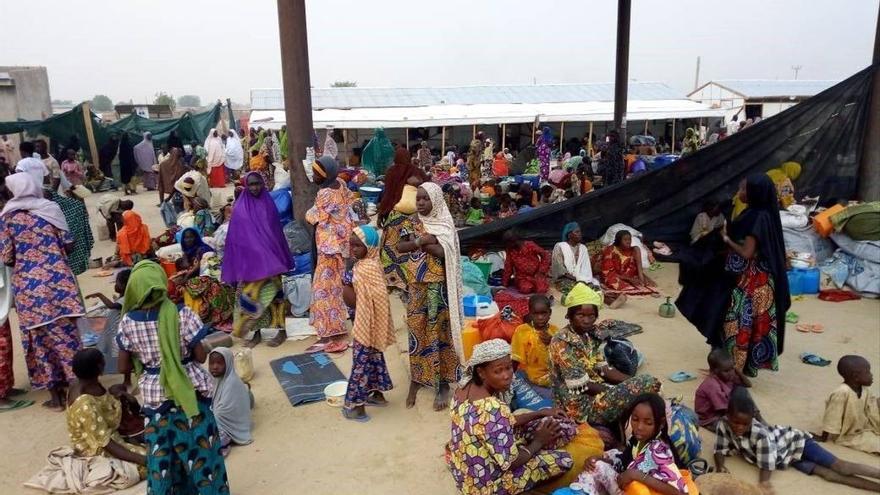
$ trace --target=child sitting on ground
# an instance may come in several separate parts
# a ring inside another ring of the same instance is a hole
[[[118,356],[118,347],[116,341],[116,336],[121,316],[122,304],[129,277],[131,273],[131,269],[123,269],[117,273],[115,281],[114,290],[117,295],[117,300],[111,300],[101,293],[93,293],[85,296],[86,299],[97,298],[107,308],[106,319],[105,332],[110,332],[111,342],[114,349],[110,356],[114,358]],[[131,387],[131,372],[124,373],[124,380],[123,384],[127,391]]]
[[[695,395],[694,404],[700,425],[714,432],[718,422],[726,414],[731,392],[736,386],[751,387],[751,383],[742,373],[739,369],[735,369],[733,359],[725,349],[719,348],[711,351],[707,357],[710,373],[697,388]],[[759,414],[758,419],[763,421]]]
[[[791,466],[808,475],[818,475],[828,481],[866,490],[880,491],[880,483],[865,479],[859,476],[880,479],[880,468],[840,460],[823,448],[811,438],[810,434],[787,426],[773,426],[762,423],[756,417],[757,409],[747,390],[743,388],[737,388],[732,392],[726,415],[718,424],[716,432],[715,459],[716,472],[729,472],[725,466],[725,456],[739,452],[747,462],[754,464],[760,469],[759,482],[765,493],[773,493],[770,477],[773,471]]]
[[[253,441],[251,433],[252,423],[251,411],[254,401],[248,386],[241,379],[235,370],[233,352],[227,347],[218,347],[210,352],[208,362],[209,370],[214,379],[214,393],[212,399],[212,410],[214,414],[219,432],[221,451],[225,457],[232,445],[247,445]]]
[[[370,420],[365,410],[365,405],[380,406],[387,404],[383,393],[392,389],[393,385],[383,355],[384,349],[395,342],[394,330],[391,317],[390,303],[385,283],[383,268],[379,260],[380,234],[374,227],[366,225],[355,228],[350,239],[350,253],[357,260],[353,267],[352,285],[343,287],[343,296],[347,305],[356,309],[352,329],[352,352],[353,362],[343,409],[343,416],[348,419],[364,422]]]
[[[78,350],[73,357],[72,367],[77,379],[68,392],[66,418],[70,441],[77,456],[90,457],[101,455],[115,458],[135,465],[141,479],[145,478],[147,461],[142,447],[128,443],[123,439],[118,431],[122,414],[120,401],[105,389],[99,379],[103,372],[105,360],[101,352],[93,347]]]
[[[517,209],[515,204],[509,194],[504,193],[498,196],[499,205],[499,209],[498,218],[506,218],[514,216],[517,214]]]
[[[817,436],[817,441],[829,441],[858,450],[874,454],[880,454],[880,404],[869,388],[873,382],[870,364],[865,358],[855,355],[845,355],[838,361],[837,370],[844,381],[827,399],[822,428],[822,434]]]
[[[470,200],[470,207],[468,210],[465,223],[470,226],[481,225],[483,222],[484,215],[480,198],[475,197]]]
[[[569,488],[557,491],[554,495],[621,495],[625,493],[645,493],[669,495],[694,494],[698,492],[669,437],[666,414],[666,403],[659,395],[652,393],[638,396],[632,405],[629,417],[632,434],[623,453],[616,450],[607,451],[602,457],[592,457],[586,461],[584,471]]]
[[[120,423],[118,430],[123,439],[130,443],[137,444],[144,444],[145,418],[141,411],[141,406],[138,401],[132,394],[128,392],[126,385],[122,384],[117,384],[111,386],[108,390],[111,395],[118,399],[122,407]]]
[[[550,382],[549,346],[552,337],[559,329],[554,325],[550,324],[551,310],[551,302],[547,296],[538,294],[529,297],[529,317],[532,323],[525,323],[517,327],[514,332],[511,343],[511,358],[518,375],[532,385],[533,390],[545,399],[554,400]]]

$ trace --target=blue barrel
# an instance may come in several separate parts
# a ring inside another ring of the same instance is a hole
[[[788,279],[790,295],[795,296],[803,294],[802,285],[802,275],[799,270],[795,269],[788,272]]]
[[[820,290],[820,270],[817,268],[810,268],[806,269],[797,269],[796,271],[800,272],[800,289],[803,294],[818,294]]]

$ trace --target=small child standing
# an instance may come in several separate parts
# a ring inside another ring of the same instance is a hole
[[[818,441],[829,441],[858,450],[874,454],[880,453],[880,403],[868,388],[874,383],[870,364],[865,358],[855,355],[845,355],[838,361],[837,371],[845,381],[827,398],[823,421],[823,433],[819,436]]]
[[[511,342],[511,358],[517,368],[516,373],[530,384],[535,392],[545,399],[554,400],[550,382],[549,345],[552,337],[558,330],[557,326],[550,324],[551,310],[551,303],[548,297],[544,295],[534,295],[529,298],[529,315],[531,322],[520,325],[515,329]]]
[[[395,342],[389,299],[385,284],[384,273],[379,259],[380,235],[374,227],[366,225],[354,228],[350,241],[350,252],[356,260],[353,267],[352,285],[344,288],[343,294],[346,304],[355,309],[354,323],[352,329],[353,344],[352,349],[353,362],[342,414],[348,419],[364,422],[370,420],[365,410],[365,405],[380,406],[387,404],[383,393],[392,389],[393,385],[383,355],[384,349]]]
[[[747,462],[754,464],[760,469],[759,482],[765,493],[774,493],[770,478],[773,471],[791,466],[808,475],[817,475],[832,483],[838,483],[865,490],[880,491],[880,483],[862,478],[861,476],[880,479],[880,468],[840,460],[823,448],[811,438],[810,434],[787,426],[771,426],[758,421],[756,417],[757,408],[745,388],[737,388],[732,393],[725,418],[718,423],[715,450],[715,466],[717,472],[729,472],[725,466],[725,457],[739,452]]]
[[[116,343],[116,337],[121,317],[122,303],[129,278],[131,273],[131,269],[123,269],[117,273],[115,281],[114,290],[117,295],[116,300],[111,300],[101,293],[93,293],[85,296],[86,299],[95,298],[99,299],[108,311],[106,315],[106,324],[104,332],[105,339],[101,341],[108,342],[109,349],[100,349],[104,352],[110,351],[109,355],[114,358],[118,357],[118,347]],[[127,371],[124,375],[124,380],[123,384],[128,391],[131,387],[131,373]],[[113,370],[117,369],[114,362]]]
[[[601,457],[592,457],[585,462],[585,470],[569,488],[557,491],[553,495],[621,495],[636,487],[627,487],[632,483],[641,484],[644,492],[656,493],[666,495],[694,494],[698,492],[669,438],[666,414],[666,403],[659,395],[652,393],[639,396],[632,405],[630,416],[631,436],[623,453],[613,450],[607,452]]]
[[[726,413],[731,393],[736,386],[751,387],[750,381],[744,376],[740,370],[735,369],[733,359],[725,349],[719,348],[711,351],[707,358],[710,373],[697,388],[694,401],[695,408],[698,418],[699,425],[704,427],[714,432],[717,424]]]

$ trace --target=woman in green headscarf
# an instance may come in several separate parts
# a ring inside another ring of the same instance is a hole
[[[123,317],[119,324],[117,339],[119,350],[119,371],[124,374],[134,369],[139,376],[138,383],[143,395],[143,408],[148,421],[144,432],[147,444],[147,492],[156,495],[179,493],[217,494],[230,492],[215,419],[210,409],[213,386],[211,376],[198,364],[206,362],[207,352],[200,342],[206,333],[203,324],[195,313],[186,306],[179,310],[168,298],[166,274],[159,264],[143,260],[133,267],[124,296]]]

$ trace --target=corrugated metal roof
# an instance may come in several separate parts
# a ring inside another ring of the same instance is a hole
[[[716,80],[711,81],[743,95],[747,98],[762,98],[799,96],[808,97],[819,93],[838,83],[840,81],[826,80]]]
[[[332,109],[412,107],[435,105],[515,104],[562,103],[602,101],[614,101],[614,83],[586,83],[581,84],[527,85],[418,88],[312,88],[313,110]],[[628,99],[645,101],[685,99],[683,95],[661,82],[629,82]],[[275,110],[284,108],[283,93],[281,89],[251,89],[251,109],[256,110]]]

